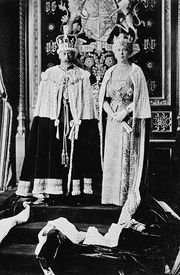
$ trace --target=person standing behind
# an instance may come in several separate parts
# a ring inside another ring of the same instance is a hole
[[[92,166],[87,139],[90,132],[93,140],[94,115],[94,111],[91,86],[89,78],[90,73],[73,64],[74,59],[77,55],[76,39],[74,35],[69,35],[67,26],[64,26],[64,34],[57,37],[56,40],[58,48],[57,51],[60,60],[60,64],[49,68],[42,74],[42,79],[40,85],[32,127],[20,179],[16,194],[22,196],[32,196],[38,199],[33,203],[42,203],[47,196],[51,202],[60,203],[63,198],[70,194],[76,199],[81,193],[82,190],[84,194],[93,195],[92,180]]]
[[[118,206],[124,206],[126,214],[124,217],[130,218],[135,211],[140,201],[140,196],[139,189],[142,177],[145,152],[146,120],[151,117],[151,112],[148,91],[145,77],[140,67],[129,61],[129,57],[133,55],[133,41],[131,36],[121,32],[114,40],[112,49],[117,60],[117,64],[108,69],[105,75],[101,86],[99,98],[100,112],[100,132],[102,141],[102,117],[104,110],[107,115],[107,122],[105,128],[105,147],[101,146],[102,152],[104,148],[103,165],[102,196],[101,200],[103,204],[114,204]]]

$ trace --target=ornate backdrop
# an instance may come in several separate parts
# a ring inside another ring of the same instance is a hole
[[[95,104],[97,103],[98,92],[101,82],[106,70],[114,64],[115,60],[111,51],[112,40],[114,35],[116,35],[119,28],[123,31],[129,31],[135,38],[140,50],[134,57],[133,61],[142,67],[146,77],[148,86],[152,109],[152,125],[150,158],[150,171],[149,175],[152,188],[158,194],[157,186],[165,190],[169,188],[172,176],[171,171],[171,158],[173,145],[176,132],[177,111],[178,103],[176,103],[178,86],[178,77],[177,73],[178,65],[178,56],[177,52],[178,44],[178,10],[180,10],[178,1],[159,0],[57,0],[29,0],[29,7],[29,86],[30,120],[32,120],[33,113],[38,91],[39,80],[41,71],[60,62],[56,53],[56,44],[55,40],[57,36],[62,33],[62,26],[67,23],[72,31],[76,34],[79,47],[79,54],[77,60],[78,65],[83,67],[91,72],[91,79]]]
[[[78,1],[66,0],[59,0],[55,1],[41,1],[41,16],[42,60],[42,70],[59,63],[58,62],[58,57],[56,53],[56,44],[55,40],[57,36],[62,33],[62,25],[68,23],[78,39],[79,50],[78,63],[91,72],[91,77],[94,90],[94,97],[97,98],[98,94],[98,88],[107,69],[115,63],[111,48],[113,36],[117,34],[117,29],[126,30],[136,37],[136,41],[140,48],[140,52],[135,56],[133,61],[142,67],[146,77],[152,106],[171,106],[171,7],[171,3],[167,0],[160,1],[152,0],[135,0],[131,1],[123,0],[119,1],[111,0],[82,0]],[[172,110],[165,111],[152,111],[152,131],[155,133],[172,133]]]

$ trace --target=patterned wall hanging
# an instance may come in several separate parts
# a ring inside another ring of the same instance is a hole
[[[76,35],[78,42],[79,53],[77,61],[78,65],[90,71],[91,75],[91,81],[93,86],[95,102],[97,98],[100,85],[103,77],[107,69],[113,65],[116,61],[111,50],[114,35],[118,35],[119,31],[125,31],[130,33],[134,38],[140,50],[134,57],[133,62],[137,63],[143,70],[146,77],[152,105],[170,105],[170,77],[169,69],[165,68],[170,65],[170,43],[166,36],[166,32],[170,27],[170,5],[168,0],[159,1],[155,0],[123,0],[119,1],[115,0],[59,0],[53,1],[41,0],[42,28],[42,71],[49,67],[59,63],[58,55],[56,53],[56,37],[62,33],[63,25],[67,23],[72,33]],[[166,37],[167,47],[163,44]]]
[[[141,50],[137,56],[135,61],[142,67],[148,80],[148,84],[150,96],[161,97],[162,89],[160,80],[162,72],[161,67],[162,62],[161,57],[162,44],[161,37],[162,4],[161,1],[149,0],[123,0],[119,1],[111,0],[59,0],[55,1],[42,1],[42,36],[43,47],[42,64],[43,70],[50,66],[54,65],[58,63],[58,57],[56,54],[56,44],[55,40],[56,36],[62,33],[62,25],[68,23],[72,30],[76,35],[78,40],[80,53],[79,58],[80,64],[91,71],[97,82],[102,80],[104,74],[108,67],[112,66],[114,62],[111,50],[112,37],[116,33],[116,29],[120,28],[128,31],[136,37]]]

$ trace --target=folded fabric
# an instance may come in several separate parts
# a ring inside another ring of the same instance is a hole
[[[91,245],[89,244],[96,245],[105,245],[103,234],[102,236],[97,229],[97,228],[90,226],[87,231],[85,240],[84,240],[83,244],[84,244]]]

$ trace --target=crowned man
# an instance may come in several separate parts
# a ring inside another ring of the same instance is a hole
[[[49,68],[41,74],[41,79],[33,122],[21,175],[16,194],[22,196],[32,196],[38,199],[34,203],[40,203],[48,196],[50,202],[60,202],[65,197],[77,198],[82,193],[88,196],[93,194],[92,181],[92,159],[90,155],[91,148],[89,146],[90,134],[93,139],[94,114],[91,86],[89,78],[90,73],[73,64],[73,61],[77,55],[77,48],[76,37],[72,35],[68,35],[68,28],[64,25],[64,34],[60,35],[56,38],[57,46],[57,53],[59,56],[60,64]]]

